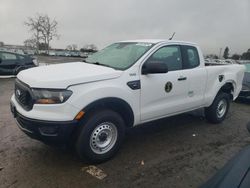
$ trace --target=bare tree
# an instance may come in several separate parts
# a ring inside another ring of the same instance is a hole
[[[49,54],[49,50],[50,42],[55,36],[58,40],[59,36],[57,33],[57,29],[58,23],[55,19],[51,19],[48,15],[42,15],[41,18],[41,26],[40,24],[41,30],[41,37],[45,44],[47,44],[48,48],[47,50]]]
[[[32,32],[32,37],[35,41],[36,45],[36,50],[39,50],[39,45],[41,37],[41,24],[42,16],[38,14],[33,18],[29,17],[28,17],[27,21],[24,22],[24,25],[28,27],[29,27],[29,31]],[[27,40],[29,40],[28,38]]]
[[[78,49],[78,46],[76,44],[72,44],[72,50],[74,50],[74,51]]]
[[[85,45],[82,49],[81,47],[80,51],[85,52],[96,52],[98,50],[96,45],[92,44],[89,44]]]
[[[97,51],[97,46],[93,44],[90,44],[89,47],[91,50],[96,51]]]
[[[24,46],[28,47],[32,49],[36,49],[37,47],[37,40],[34,38],[30,38],[32,39],[26,39],[24,42]]]
[[[37,14],[36,16],[32,18],[30,16],[28,19],[24,24],[29,27],[29,30],[33,33],[33,37],[36,41],[36,46],[38,50],[40,41],[43,41],[47,47],[47,53],[49,53],[49,47],[51,40],[52,40],[56,37],[57,38],[59,38],[59,36],[57,33],[57,29],[58,23],[55,19],[51,19],[47,14],[43,15],[41,14]]]
[[[72,49],[72,45],[67,45],[66,50],[67,50],[71,51]]]
[[[66,49],[70,51],[76,51],[78,48],[79,47],[75,44],[70,44],[72,45],[67,45]]]

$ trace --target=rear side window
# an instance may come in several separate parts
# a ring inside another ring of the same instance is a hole
[[[25,57],[21,55],[18,55],[18,58],[21,60],[25,59]]]
[[[3,52],[2,54],[1,52],[1,56],[2,60],[16,60],[17,59],[16,55],[11,53],[7,53]]]
[[[196,48],[192,46],[182,46],[183,57],[184,63],[184,68],[187,69],[193,68],[199,66],[200,64],[200,62],[198,52]]]
[[[168,69],[169,71],[180,70],[182,69],[182,62],[181,51],[180,46],[166,46],[159,49],[148,59],[146,63],[150,62],[151,63],[158,62],[165,63],[168,67]]]

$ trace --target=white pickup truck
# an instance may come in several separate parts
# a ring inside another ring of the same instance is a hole
[[[133,40],[115,43],[92,55],[83,62],[68,63],[34,68],[20,72],[17,76],[15,84],[15,92],[11,99],[11,110],[20,129],[31,137],[50,144],[65,143],[73,143],[80,158],[86,158],[93,162],[100,162],[110,159],[118,150],[124,137],[125,129],[150,121],[190,111],[201,108],[205,108],[205,115],[208,121],[218,124],[224,120],[229,108],[230,101],[235,99],[241,90],[244,71],[244,65],[231,65],[205,64],[201,49],[194,43],[164,40]]]

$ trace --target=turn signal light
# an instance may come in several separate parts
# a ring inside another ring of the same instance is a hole
[[[84,116],[85,112],[83,111],[81,111],[76,115],[75,120],[79,120]]]
[[[56,102],[52,99],[38,99],[37,102],[39,104],[55,104]]]

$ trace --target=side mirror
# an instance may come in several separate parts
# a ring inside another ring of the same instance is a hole
[[[157,74],[166,73],[168,72],[168,68],[166,64],[161,62],[149,62],[151,61],[147,62],[143,65],[142,69],[142,73],[143,75],[150,74]]]

